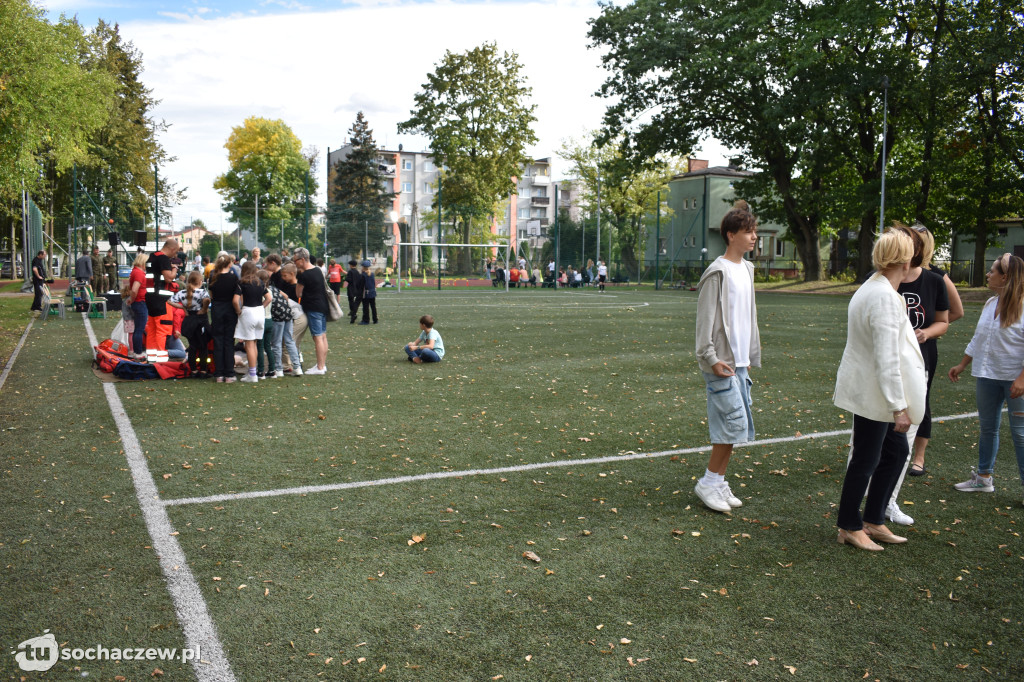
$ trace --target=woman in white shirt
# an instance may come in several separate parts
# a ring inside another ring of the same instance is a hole
[[[911,423],[919,423],[924,415],[926,381],[923,356],[906,312],[906,303],[896,290],[910,268],[915,245],[907,234],[890,229],[879,238],[871,253],[876,271],[851,298],[848,311],[847,342],[838,372],[834,400],[835,405],[853,413],[853,437],[850,462],[844,480],[838,511],[838,542],[874,552],[884,549],[875,542],[906,543],[906,538],[895,535],[885,527],[885,509],[909,454],[909,447],[906,435]],[[860,509],[866,491],[867,496],[862,517]]]
[[[979,457],[977,470],[973,466],[970,479],[954,486],[957,490],[965,492],[994,492],[992,477],[998,447],[1002,407],[1007,404],[1011,432],[1021,480],[1024,485],[1024,318],[1024,260],[1007,252],[994,262],[986,276],[988,288],[997,295],[986,302],[978,322],[975,333],[960,363],[949,370],[948,375],[952,382],[957,382],[961,373],[973,360],[972,374],[976,379],[976,402],[979,415]]]

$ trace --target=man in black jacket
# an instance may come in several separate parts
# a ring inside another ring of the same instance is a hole
[[[350,324],[354,324],[356,319],[357,313],[362,301],[363,281],[362,275],[358,270],[356,260],[352,259],[348,263],[350,267],[346,274],[346,289],[349,307]]]

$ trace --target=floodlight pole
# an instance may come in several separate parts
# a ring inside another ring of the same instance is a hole
[[[600,190],[600,183],[599,164],[595,167],[596,171],[597,195],[597,225],[596,229],[597,233],[596,260],[600,263],[600,246],[601,242],[600,237],[601,215]]]
[[[655,289],[660,290],[660,281],[659,277],[660,273],[660,214],[661,211],[660,206],[660,189],[657,194],[656,233],[656,238],[655,249],[656,253],[655,284]]]

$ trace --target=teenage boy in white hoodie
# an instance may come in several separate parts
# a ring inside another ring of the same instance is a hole
[[[702,275],[699,285],[696,330],[696,355],[707,386],[707,410],[712,449],[706,471],[695,487],[695,493],[709,509],[726,512],[743,504],[731,491],[725,473],[735,444],[753,441],[755,436],[751,408],[749,366],[760,367],[761,354],[753,282],[754,266],[742,256],[756,247],[756,218],[746,208],[733,208],[722,220],[720,231],[727,245],[725,254],[717,258]]]

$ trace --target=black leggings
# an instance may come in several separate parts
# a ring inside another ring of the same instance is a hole
[[[188,312],[182,323],[182,334],[188,341],[188,361],[190,369],[194,372],[206,370],[208,350],[208,320],[206,314]]]
[[[237,323],[237,315],[231,302],[218,302],[214,301],[212,307],[212,316],[211,333],[214,343],[214,355],[215,375],[225,377],[234,377],[234,334]]]

